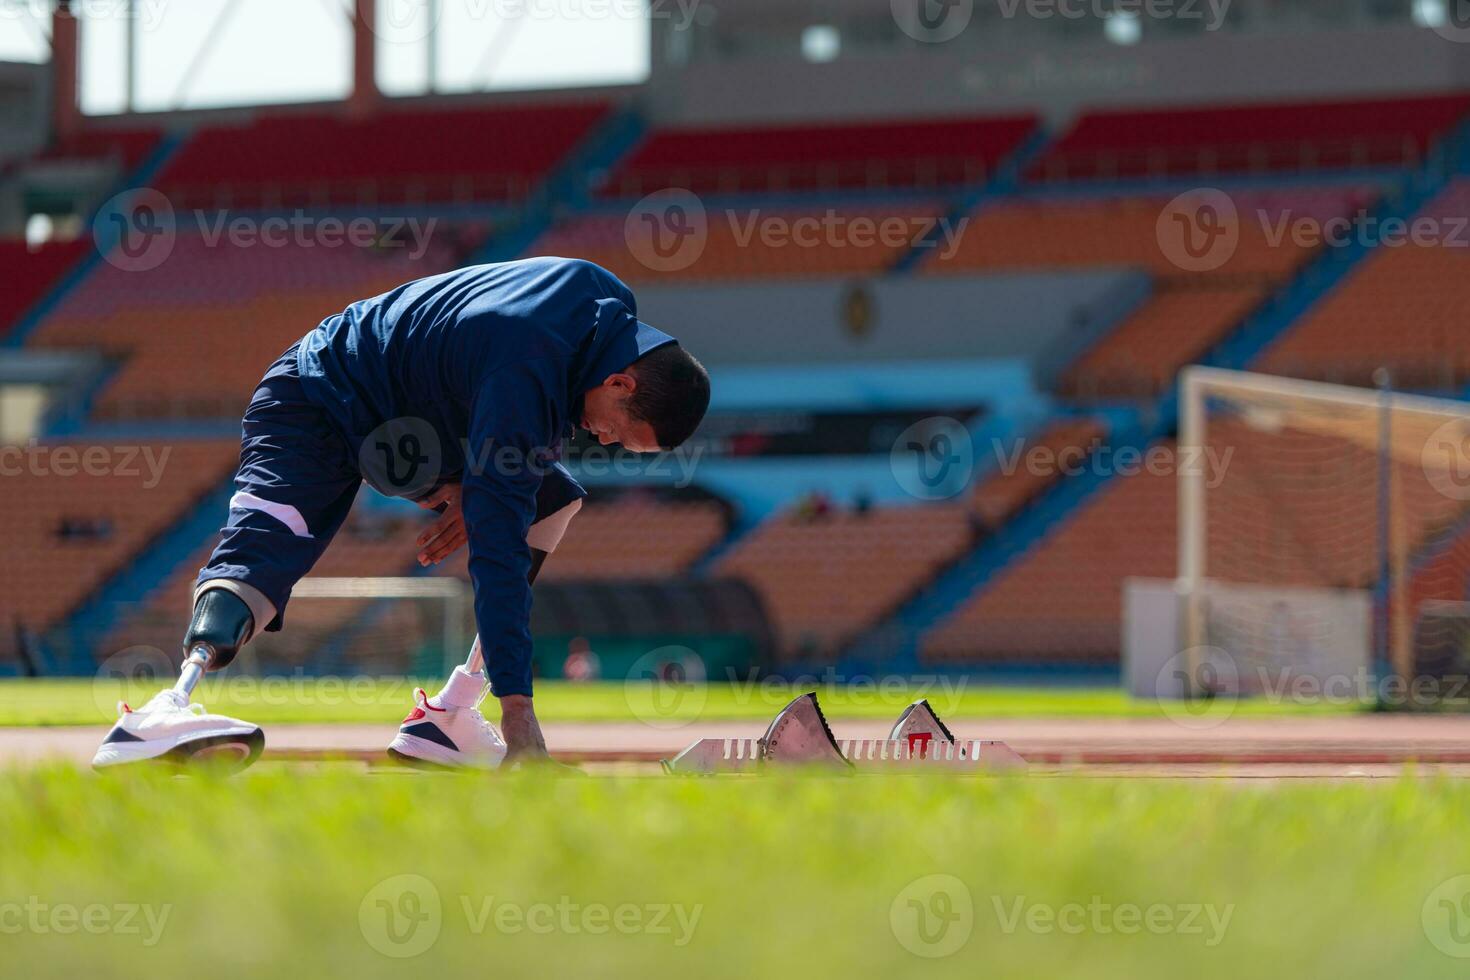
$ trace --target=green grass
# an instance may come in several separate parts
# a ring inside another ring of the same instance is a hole
[[[1156,702],[1136,700],[1116,688],[1034,688],[985,686],[956,677],[940,677],[912,683],[892,681],[883,686],[759,682],[725,683],[658,689],[646,682],[576,684],[546,680],[537,686],[537,712],[544,721],[640,721],[671,726],[694,720],[768,720],[795,695],[816,689],[830,718],[893,720],[910,701],[926,696],[945,719],[1039,717],[1157,717],[1163,713]],[[238,674],[208,680],[195,699],[211,710],[241,716],[260,724],[358,722],[396,725],[410,705],[415,685],[436,691],[438,680],[395,678],[256,678]],[[102,725],[114,718],[117,699],[138,707],[159,688],[158,682],[125,684],[115,680],[0,680],[0,726]],[[1234,707],[1240,716],[1312,715],[1343,713],[1354,709],[1335,705],[1296,705],[1244,700]]]
[[[498,977],[903,977],[1026,978],[1461,977],[1465,967],[1431,942],[1453,949],[1457,889],[1434,890],[1470,869],[1470,785],[1445,781],[1253,784],[1041,778],[583,778],[368,775],[346,769],[263,767],[240,779],[172,778],[147,769],[100,777],[61,768],[0,774],[0,972],[9,977],[143,976],[173,978],[493,976]],[[930,931],[920,936],[916,908],[928,910]]]

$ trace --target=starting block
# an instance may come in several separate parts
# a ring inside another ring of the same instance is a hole
[[[971,772],[1024,769],[1027,763],[1003,742],[956,739],[925,700],[916,701],[903,711],[887,739],[835,739],[813,692],[797,697],[780,712],[761,738],[708,738],[697,741],[662,766],[670,773],[703,775],[758,771],[769,766],[798,766],[844,772],[915,772],[924,771]]]

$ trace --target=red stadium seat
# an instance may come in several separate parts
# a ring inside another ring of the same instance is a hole
[[[737,127],[695,127],[655,131],[606,181],[603,193],[613,196],[638,196],[674,186],[698,193],[762,192],[946,187],[982,181],[1036,129],[1037,118],[1028,116],[978,117],[817,125],[810,124]]]
[[[1190,107],[1146,110],[1096,111],[1085,113],[1027,174],[1037,180],[1257,173],[1310,173],[1351,168],[1414,166],[1428,154],[1440,137],[1470,113],[1470,95],[1449,95],[1393,100]]]

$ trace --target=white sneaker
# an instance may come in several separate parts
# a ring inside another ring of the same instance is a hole
[[[186,696],[169,688],[157,694],[140,710],[134,711],[125,703],[119,703],[120,719],[102,743],[93,760],[94,768],[162,758],[177,762],[196,760],[228,763],[242,770],[258,758],[264,746],[264,734],[258,726],[238,719],[206,713],[202,705],[190,704]]]
[[[496,769],[506,755],[506,744],[497,729],[483,717],[478,707],[449,708],[434,706],[422,688],[414,691],[416,706],[405,719],[388,749],[389,755],[405,763],[459,769]]]

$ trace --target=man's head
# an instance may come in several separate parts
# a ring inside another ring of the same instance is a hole
[[[708,373],[698,361],[676,344],[666,344],[641,357],[622,372],[611,374],[599,386],[585,393],[582,425],[605,446],[618,443],[633,452],[650,452],[675,449],[690,437],[703,419],[710,400],[710,383]]]

